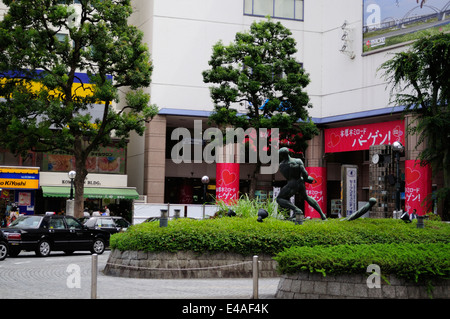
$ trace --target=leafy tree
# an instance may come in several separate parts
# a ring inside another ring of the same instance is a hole
[[[280,140],[286,141],[295,152],[303,152],[306,147],[305,141],[318,133],[314,124],[310,121],[307,109],[311,107],[307,93],[303,90],[310,81],[302,66],[293,56],[297,52],[296,43],[290,30],[285,27],[279,22],[268,21],[253,22],[248,32],[238,32],[230,45],[224,45],[221,40],[213,46],[213,52],[209,64],[212,68],[203,72],[204,82],[214,84],[210,89],[212,99],[215,105],[210,119],[220,127],[232,126],[246,129],[250,127],[255,129],[266,128],[280,128]],[[254,194],[256,177],[261,166],[259,162],[252,177],[250,195]],[[239,114],[235,108],[238,104],[246,106],[247,114]]]
[[[2,121],[0,128],[0,145],[17,154],[31,150],[37,152],[60,150],[73,155],[76,163],[75,194],[75,216],[81,216],[83,208],[84,181],[87,175],[86,161],[90,153],[100,146],[110,144],[113,138],[124,146],[131,130],[143,135],[146,122],[158,112],[157,107],[149,104],[149,96],[141,89],[150,85],[152,69],[148,48],[142,43],[143,35],[136,27],[128,25],[128,19],[132,12],[130,0],[80,0],[80,4],[75,6],[68,0],[2,0],[9,8],[0,24],[0,97],[0,117]],[[101,115],[97,117],[92,116],[94,105],[100,106]],[[87,74],[89,81],[78,75]]]
[[[412,114],[414,119],[407,129],[409,133],[419,135],[417,146],[424,145],[423,151],[420,152],[419,157],[423,164],[431,163],[434,174],[443,172],[444,187],[438,191],[438,197],[445,202],[447,211],[450,207],[450,108],[449,104],[450,98],[450,34],[441,33],[425,36],[414,43],[408,51],[395,54],[393,58],[382,64],[381,68],[392,87],[392,97],[395,104],[405,106],[404,114]]]

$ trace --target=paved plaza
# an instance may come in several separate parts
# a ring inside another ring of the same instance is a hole
[[[22,252],[18,257],[14,258],[9,257],[0,263],[0,299],[91,299],[91,273],[92,255],[87,253],[75,253],[71,257],[58,252],[52,253],[50,257],[40,259],[30,252]],[[106,276],[102,273],[111,251],[107,251],[98,257],[97,298],[102,299],[248,299],[252,297],[253,289],[253,282],[251,278],[245,279],[173,279],[169,280],[151,279],[137,279]],[[259,299],[274,298],[280,278],[261,278],[259,282]]]

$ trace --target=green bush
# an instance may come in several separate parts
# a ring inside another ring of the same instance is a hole
[[[217,214],[218,217],[223,217],[227,214],[229,209],[233,210],[236,214],[237,217],[249,218],[254,217],[256,218],[259,209],[265,209],[268,213],[270,217],[278,219],[285,219],[285,215],[278,213],[277,209],[278,205],[275,201],[269,200],[262,201],[250,200],[248,194],[242,196],[234,203],[229,204],[222,201],[217,201],[217,205],[219,206],[219,210]]]
[[[449,243],[440,243],[424,243],[420,244],[404,243],[350,245],[303,247],[292,247],[281,252],[274,258],[278,263],[278,269],[281,273],[290,274],[303,271],[312,272],[319,272],[325,275],[331,275],[349,273],[367,273],[367,267],[373,263],[380,267],[382,274],[394,274],[398,277],[402,277],[410,281],[417,282],[439,277],[448,279],[450,275],[450,247]]]
[[[271,218],[265,219],[263,223],[258,223],[255,218],[224,217],[213,219],[203,220],[181,219],[169,221],[168,227],[160,228],[158,222],[144,223],[130,227],[126,232],[113,235],[110,241],[111,248],[123,251],[128,250],[137,250],[157,252],[164,251],[174,252],[179,251],[192,251],[200,253],[211,252],[233,252],[248,256],[259,254],[266,254],[274,256],[285,249],[295,246],[313,247],[319,245],[323,246],[375,244],[406,243],[416,244],[427,243],[450,243],[450,224],[432,221],[425,221],[425,228],[417,230],[415,222],[406,225],[402,220],[388,219],[361,219],[351,222],[332,219],[327,221],[315,220],[306,221],[302,226],[297,226],[292,222]]]

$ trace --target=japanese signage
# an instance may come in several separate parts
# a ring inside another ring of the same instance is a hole
[[[369,150],[370,146],[377,145],[390,145],[399,140],[404,146],[405,142],[405,136],[404,121],[392,121],[380,123],[346,127],[327,129],[325,131],[325,152],[328,153],[364,150]]]
[[[420,166],[420,161],[408,160],[405,163],[405,209],[408,213],[412,214],[415,208],[417,215],[424,215],[432,210],[427,200],[432,191],[432,182],[431,169],[429,165],[425,166]]]
[[[347,217],[350,216],[357,211],[357,166],[342,165],[341,173],[342,175],[342,200],[344,207],[344,211]]]
[[[363,52],[368,52],[372,50],[406,42],[417,39],[422,33],[421,31],[428,29],[431,32],[445,32],[450,30],[450,20],[446,16],[449,6],[449,0],[363,0],[363,6],[364,10],[363,15]]]
[[[216,163],[216,199],[219,201],[223,201],[227,204],[232,202],[238,200],[239,196],[239,185],[240,163]]]
[[[0,189],[39,189],[39,168],[13,167],[0,167]]]
[[[311,197],[316,200],[325,215],[327,214],[327,172],[326,167],[307,167],[306,169],[309,175],[316,181],[313,184],[305,183],[307,195]],[[322,218],[316,210],[306,203],[305,204],[305,217],[318,218]]]

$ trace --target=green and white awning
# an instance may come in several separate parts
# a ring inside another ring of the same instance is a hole
[[[138,199],[139,195],[135,188],[93,188],[85,187],[84,190],[84,197],[91,199]],[[70,198],[70,187],[60,186],[42,186],[43,196],[45,197],[49,197]]]

